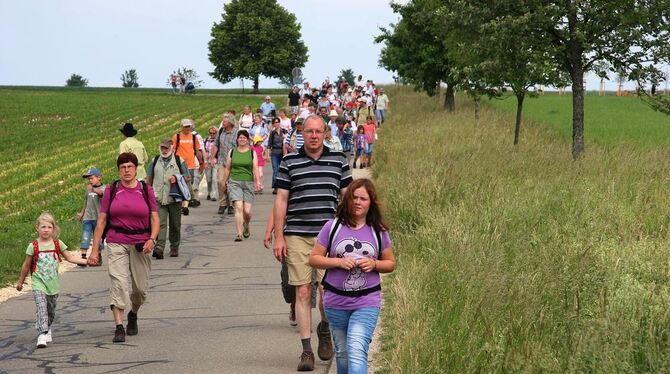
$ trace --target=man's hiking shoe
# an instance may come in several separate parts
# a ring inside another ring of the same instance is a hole
[[[183,207],[182,209],[182,213],[184,216],[188,216],[189,214],[189,208],[187,207]]]
[[[126,330],[127,335],[131,336],[139,334],[138,333],[137,316],[135,313],[134,315],[129,312],[127,317],[128,319]]]
[[[317,329],[318,344],[317,353],[321,360],[326,361],[331,359],[333,355],[333,348],[330,330],[325,325],[323,321],[318,324]]]
[[[233,215],[234,213],[234,208],[231,206],[229,206],[227,210],[228,215]]]
[[[178,251],[176,250],[171,250],[169,254],[170,257],[178,257]]]
[[[217,213],[220,214],[224,214],[226,211],[225,207],[221,206],[218,209]]]
[[[297,371],[313,371],[314,369],[315,360],[313,352],[303,352],[300,357],[300,361],[298,367],[297,366]]]
[[[38,348],[45,348],[47,345],[47,333],[43,333],[39,334],[37,339],[36,346]]]
[[[115,330],[115,332],[113,340],[114,343],[118,343],[125,342],[126,333],[125,332],[124,328],[121,326]]]
[[[249,227],[249,223],[246,223],[246,222],[242,225],[244,226],[243,233],[244,238],[249,238],[250,234]]]
[[[152,255],[152,256],[158,260],[162,260],[164,257],[164,256],[163,252],[154,251]]]
[[[241,236],[239,235],[238,234],[234,240],[236,242],[241,242],[243,240]]]

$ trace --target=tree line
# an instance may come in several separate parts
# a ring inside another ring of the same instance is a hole
[[[446,86],[444,107],[451,112],[455,109],[454,90],[458,89],[467,92],[475,101],[476,113],[481,96],[497,97],[508,87],[517,99],[517,114],[515,127],[514,144],[518,144],[524,99],[535,92],[537,86],[572,86],[572,104],[573,108],[572,157],[577,160],[584,153],[584,78],[589,71],[597,71],[601,77],[608,71],[615,72],[638,82],[639,88],[658,81],[660,70],[656,67],[670,60],[670,0],[642,1],[626,0],[538,1],[498,0],[494,1],[474,0],[412,0],[405,4],[392,3],[391,8],[401,17],[397,23],[382,28],[375,42],[383,44],[379,65],[397,73],[404,81],[431,95],[438,94],[442,81]],[[663,109],[663,99],[649,99]]]

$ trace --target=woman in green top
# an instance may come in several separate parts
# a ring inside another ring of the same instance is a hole
[[[251,217],[251,208],[254,198],[254,192],[261,190],[262,184],[259,174],[259,170],[255,153],[251,148],[249,142],[249,133],[245,130],[239,130],[237,134],[237,147],[232,149],[228,156],[224,171],[223,182],[234,205],[236,230],[237,234],[235,241],[242,241],[242,237],[246,238],[250,237],[249,224]]]

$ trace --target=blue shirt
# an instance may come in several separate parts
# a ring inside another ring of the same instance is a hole
[[[260,109],[262,110],[263,116],[267,116],[266,117],[270,116],[272,111],[275,110],[276,110],[275,104],[271,102],[270,103],[264,102],[261,104]]]

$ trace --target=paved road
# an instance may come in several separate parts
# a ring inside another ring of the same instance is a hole
[[[183,242],[179,257],[153,262],[148,301],[139,312],[139,335],[127,338],[124,344],[112,344],[114,326],[108,304],[109,282],[106,265],[99,268],[77,268],[62,275],[56,319],[53,326],[53,341],[46,349],[36,349],[34,322],[35,306],[30,292],[0,304],[0,373],[62,373],[103,373],[120,371],[150,373],[290,373],[295,372],[301,348],[297,328],[288,325],[288,308],[281,295],[279,280],[279,264],[262,245],[262,235],[274,196],[268,191],[256,197],[251,224],[251,238],[235,244],[232,216],[216,214],[216,203],[206,201],[183,220]],[[316,359],[316,373],[327,373],[329,363]],[[314,310],[314,330],[318,322],[318,312]],[[315,349],[317,344],[315,335],[312,341]],[[267,176],[265,186],[271,185]]]

